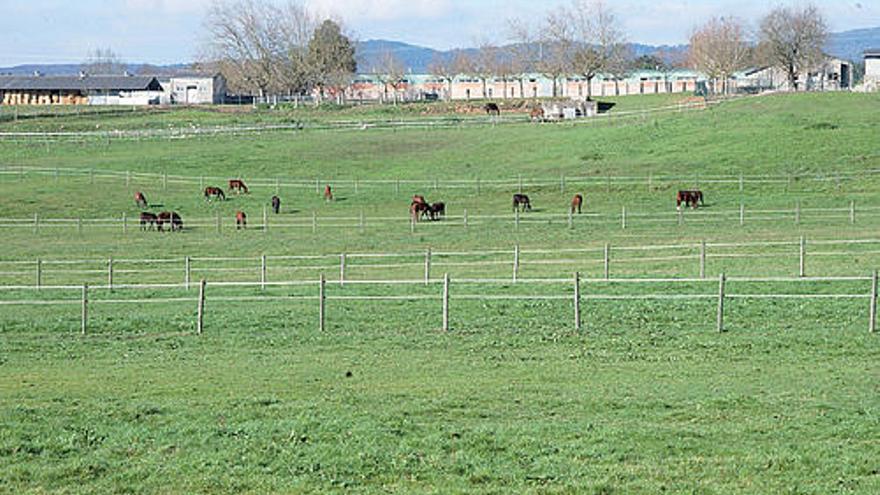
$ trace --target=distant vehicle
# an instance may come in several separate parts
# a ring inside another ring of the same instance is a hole
[[[424,96],[424,100],[429,102],[438,101],[440,96],[436,93],[425,93]]]

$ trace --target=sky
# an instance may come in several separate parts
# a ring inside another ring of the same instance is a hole
[[[80,63],[95,48],[110,48],[126,62],[163,64],[189,62],[196,58],[202,38],[202,17],[209,0],[0,0],[0,67],[23,64]],[[482,41],[504,42],[504,21],[509,18],[538,19],[554,5],[567,4],[569,0],[302,0],[315,11],[342,19],[359,39],[389,39],[440,49],[473,46]],[[712,16],[735,15],[754,25],[767,8],[767,0],[654,0],[608,0],[622,22],[630,41],[651,44],[685,44],[691,28]],[[814,0],[826,16],[833,31],[880,26],[880,0]]]

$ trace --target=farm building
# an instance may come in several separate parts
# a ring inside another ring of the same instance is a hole
[[[872,49],[864,51],[865,74],[864,79],[865,85],[868,89],[873,91],[880,90],[880,48]]]
[[[852,68],[849,62],[834,58],[829,58],[819,67],[809,72],[800,74],[798,78],[799,90],[812,91],[832,91],[849,90],[852,86]],[[782,70],[774,67],[760,67],[737,73],[734,77],[736,87],[744,91],[755,92],[773,90],[779,90],[786,91],[791,89],[787,76]]]
[[[162,93],[162,86],[154,76],[101,76],[82,74],[78,76],[43,76],[38,74],[33,76],[0,76],[0,105],[144,105],[159,103]]]
[[[194,73],[180,74],[161,78],[160,83],[165,90],[166,94],[162,102],[172,104],[220,104],[224,102],[227,90],[225,78],[220,74],[209,75]]]

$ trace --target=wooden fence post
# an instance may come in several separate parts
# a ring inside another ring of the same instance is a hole
[[[850,206],[850,223],[854,225],[855,223],[855,201],[851,201]]]
[[[739,180],[739,191],[742,192],[743,192],[744,188],[744,178],[742,173],[740,173]]]
[[[801,209],[800,202],[799,199],[796,203],[795,208],[795,224],[799,225],[800,224],[801,216]]]
[[[261,290],[265,290],[267,281],[267,257],[264,253],[261,257]]]
[[[364,210],[362,207],[360,211],[359,222],[359,227],[361,232],[364,233],[365,231],[365,215]]]
[[[395,191],[398,195],[400,192],[400,179],[397,179],[395,183]]]
[[[412,215],[410,218],[410,226],[411,234],[413,234],[415,233],[415,229],[416,219],[415,215]]]
[[[432,252],[430,248],[428,248],[425,253],[424,274],[424,280],[425,286],[428,286],[430,281],[431,259]]]
[[[355,193],[356,195],[359,194],[359,179],[357,178],[355,178],[354,185]]]
[[[317,229],[317,212],[313,210],[312,221],[312,233],[316,235]]]
[[[515,229],[517,230],[519,229],[520,219],[520,215],[519,208],[515,208],[514,210],[515,218]]]
[[[108,258],[108,263],[107,267],[108,273],[108,287],[111,292],[113,289],[114,276],[113,263],[113,258],[111,257],[112,258]]]
[[[476,189],[477,195],[480,195],[481,193],[481,180],[478,176],[476,179]]]
[[[340,256],[340,278],[339,283],[341,287],[344,287],[345,283],[346,261],[346,254],[342,253]]]
[[[560,190],[561,194],[565,194],[565,186],[566,188],[565,175],[563,174],[561,174],[560,179]]]
[[[518,275],[520,263],[520,248],[517,243],[514,250],[513,271],[512,277],[513,283],[518,283]]]
[[[325,321],[326,313],[325,315],[326,305],[326,297],[325,288],[326,282],[324,274],[322,273],[319,278],[319,329],[322,333],[325,329]]]
[[[90,184],[94,184],[94,170],[90,168],[89,171],[89,182]]]
[[[607,281],[610,277],[610,246],[607,242],[604,247],[604,277]]]
[[[82,289],[82,296],[81,303],[82,301],[81,316],[81,334],[86,335],[87,331],[88,309],[88,284],[83,284]]]
[[[575,330],[579,332],[581,328],[580,287],[580,274],[577,272],[575,272],[574,277],[574,308]]]
[[[184,264],[185,272],[184,281],[186,291],[190,290],[191,280],[191,259],[188,255],[184,259]]]
[[[38,213],[34,213],[34,221],[33,232],[36,236],[39,232],[39,218]]]
[[[799,275],[801,278],[805,277],[806,248],[806,241],[804,236],[800,236],[799,251],[800,256],[799,263]]]
[[[40,289],[42,285],[42,260],[38,258],[36,262],[36,279],[35,284],[38,290],[39,289]]]
[[[126,212],[122,212],[122,223],[123,235],[127,234],[127,216]]]
[[[717,332],[724,332],[724,308],[725,286],[726,278],[723,272],[719,277],[719,291],[717,311]]]
[[[740,213],[739,220],[740,226],[744,226],[745,210],[744,203],[740,203]]]
[[[77,230],[78,234],[82,234],[82,219],[83,218],[79,217],[77,219]]]
[[[281,179],[277,178],[275,180],[275,196],[280,195],[280,180]]]
[[[205,303],[205,298],[206,280],[201,278],[199,285],[199,290],[197,310],[197,335],[201,335],[203,332],[204,315]]]
[[[442,307],[442,328],[444,332],[449,332],[449,290],[450,280],[449,275],[447,272],[444,276],[443,292]]]
[[[684,222],[683,217],[683,212],[681,208],[679,207],[678,211],[677,209],[677,213],[678,225],[681,226],[682,226]]]
[[[700,245],[700,278],[702,279],[706,278],[706,243],[704,239]]]
[[[650,172],[649,171],[647,185],[648,186],[648,190],[649,192],[652,191],[653,187],[653,174]]]
[[[468,227],[468,211],[466,208],[464,209],[463,220],[465,229],[469,228]]]
[[[878,292],[878,273],[875,269],[872,276],[871,292],[869,310],[869,333],[876,333],[877,306]]]
[[[568,214],[568,227],[569,229],[573,229],[573,213],[571,208],[570,207]]]
[[[131,174],[130,170],[127,170],[126,173],[126,187],[128,187],[130,186],[131,178]]]
[[[268,232],[269,228],[268,222],[269,223],[268,217],[267,210],[266,206],[263,206],[263,212],[262,210],[263,216],[263,230],[264,232]]]
[[[621,224],[622,230],[626,230],[627,224],[626,207],[624,206],[622,207],[621,220]]]
[[[316,194],[320,194],[320,187],[319,180],[317,177],[315,180],[315,192]]]

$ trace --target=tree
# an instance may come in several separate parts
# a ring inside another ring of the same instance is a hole
[[[537,62],[537,69],[546,77],[552,80],[552,93],[554,98],[559,95],[558,86],[560,77],[571,72],[572,66],[572,52],[574,35],[572,24],[569,20],[567,11],[565,8],[549,12],[545,18],[539,36],[539,56]]]
[[[280,66],[278,70],[279,86],[287,91],[289,95],[300,95],[308,92],[312,84],[313,74],[309,65],[309,40],[317,25],[315,17],[301,5],[292,1],[280,7],[279,11],[280,19],[278,30],[278,43]]]
[[[325,20],[315,31],[308,45],[308,64],[313,74],[315,84],[318,89],[319,98],[322,98],[328,88],[336,90],[348,84],[357,69],[354,45],[348,36],[344,35],[341,27],[337,22],[330,20]]]
[[[569,16],[573,25],[572,30],[575,37],[573,64],[575,71],[587,80],[587,100],[592,97],[592,81],[601,72],[617,73],[624,67],[628,53],[625,35],[615,14],[602,0],[572,0]]]
[[[110,48],[98,48],[89,52],[86,60],[81,66],[81,70],[87,74],[100,75],[117,75],[125,73],[126,69],[126,65],[122,62],[116,53]]]
[[[728,83],[733,74],[747,65],[751,51],[746,38],[746,30],[743,23],[738,19],[730,17],[723,17],[711,19],[693,31],[690,37],[689,59],[692,66],[708,76],[712,84],[713,93],[728,93]],[[720,92],[718,85],[719,80],[721,84]]]
[[[824,57],[823,48],[828,38],[828,29],[826,21],[815,5],[808,5],[803,7],[777,7],[761,20],[759,34],[761,49],[770,64],[780,69],[786,74],[790,88],[797,92],[800,87],[799,76],[821,64]]]
[[[497,75],[499,56],[499,50],[497,46],[486,40],[484,40],[478,43],[478,50],[476,55],[473,59],[473,74],[480,80],[482,87],[482,98],[488,98],[487,88],[489,80]]]
[[[388,101],[388,92],[389,86],[392,90],[393,101],[396,105],[398,98],[398,92],[405,78],[405,68],[399,58],[390,50],[386,50],[382,54],[379,59],[378,65],[374,68],[373,72],[383,87],[383,101]]]
[[[457,74],[453,61],[447,56],[436,53],[428,67],[429,72],[442,82],[446,83],[447,87],[446,94],[446,100],[450,102],[452,95],[452,86]]]
[[[514,78],[519,82],[520,96],[525,98],[525,81],[527,77],[527,73],[534,69],[538,56],[536,37],[532,28],[526,23],[517,19],[511,19],[507,21],[507,33],[508,39],[513,43],[508,47],[509,53],[509,69]]]

